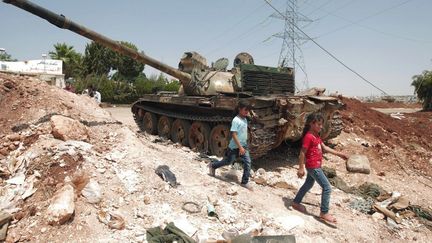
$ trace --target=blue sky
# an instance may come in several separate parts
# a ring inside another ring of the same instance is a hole
[[[57,1],[40,0],[34,2],[114,39],[132,42],[149,55],[175,67],[184,51],[197,51],[206,57],[209,63],[221,57],[227,57],[232,61],[237,53],[244,51],[252,54],[257,65],[277,66],[282,43],[281,39],[269,37],[283,30],[283,20],[268,17],[275,11],[262,0],[229,0],[207,1],[200,0],[116,1],[93,0]],[[388,93],[395,95],[413,94],[413,89],[410,85],[412,76],[432,67],[432,31],[430,31],[432,1],[426,0],[356,0],[298,0],[299,12],[314,21],[302,28],[307,34],[349,66]],[[35,16],[8,4],[0,3],[0,14],[2,21],[0,47],[19,60],[38,59],[45,53],[53,49],[53,43],[65,42],[75,47],[77,51],[82,52],[89,40],[66,30],[62,30]],[[310,41],[302,45],[304,60],[310,86],[326,87],[329,92],[337,91],[350,96],[359,95],[363,96],[380,94],[381,92],[370,86],[327,55]],[[271,3],[282,12],[286,5],[286,0],[272,0]],[[301,71],[297,69],[297,86],[302,87],[305,79]],[[148,75],[157,72],[148,66],[144,69]]]

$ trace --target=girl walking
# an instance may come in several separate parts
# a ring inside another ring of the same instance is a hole
[[[300,155],[299,156],[299,168],[297,174],[299,178],[303,177],[307,170],[307,176],[305,181],[293,201],[292,207],[297,210],[304,213],[306,212],[306,208],[301,203],[304,196],[313,186],[316,181],[321,186],[322,190],[320,214],[319,217],[323,220],[330,223],[336,223],[336,218],[329,214],[329,204],[330,200],[331,186],[321,167],[322,165],[322,152],[328,152],[345,159],[349,158],[344,153],[336,151],[330,148],[323,143],[319,135],[323,125],[323,118],[321,114],[313,113],[308,116],[306,122]]]

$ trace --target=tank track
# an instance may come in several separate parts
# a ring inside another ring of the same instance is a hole
[[[257,124],[251,124],[249,134],[250,137],[249,146],[251,157],[256,159],[262,157],[274,148],[274,144],[277,139],[277,127],[269,127],[263,128]],[[199,121],[211,124],[225,124],[229,125],[233,117],[215,116],[206,116],[190,115],[178,112],[169,111],[141,104],[134,106],[158,115],[167,116],[176,119],[182,119],[192,121]],[[342,116],[337,110],[332,116],[330,128],[331,130],[326,140],[337,137],[341,132],[343,128]],[[134,119],[141,132],[145,130],[142,123],[134,113]]]
[[[249,150],[252,158],[257,158],[261,157],[269,152],[273,147],[277,134],[274,127],[266,128],[260,128],[259,126],[252,124],[250,131],[250,137]],[[220,124],[230,124],[232,117],[214,116],[211,117],[205,116],[187,115],[183,113],[179,113],[155,108],[144,105],[137,105],[136,107],[144,110],[150,112],[160,115],[171,117],[175,119],[182,119],[192,121],[200,121],[209,123]],[[137,125],[141,131],[144,131],[144,127],[136,115],[134,113],[134,119]]]
[[[274,141],[276,141],[276,138],[277,134],[274,127],[270,128],[256,128],[258,127],[252,125],[250,131],[250,135],[249,150],[252,158],[259,158],[263,156],[268,153],[272,148],[273,150]]]

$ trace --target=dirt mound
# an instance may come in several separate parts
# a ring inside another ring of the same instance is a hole
[[[49,120],[49,114],[61,114],[77,120],[83,120],[92,122],[111,120],[110,114],[99,108],[97,104],[91,99],[87,97],[74,94],[49,85],[47,83],[32,77],[15,75],[12,74],[0,73],[0,134],[10,133],[14,127],[24,124],[34,124],[40,119],[43,119],[38,122],[43,122],[44,118]]]
[[[363,103],[366,105],[371,108],[406,108],[421,109],[422,107],[421,103],[412,103],[394,102],[387,102],[382,101],[378,102]]]
[[[403,163],[427,174],[431,175],[432,170],[429,163],[430,155],[430,151],[432,151],[432,112],[421,112],[404,114],[404,118],[398,119],[394,118],[389,115],[370,109],[368,104],[363,103],[358,100],[347,98],[343,98],[343,102],[346,106],[342,113],[345,128],[345,132],[354,132],[358,134],[367,136],[380,142],[374,146],[376,152],[380,155],[386,154],[390,150],[400,149],[404,159]],[[394,161],[382,160],[383,163],[394,166]]]

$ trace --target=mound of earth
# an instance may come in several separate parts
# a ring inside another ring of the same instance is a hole
[[[343,98],[343,103],[345,103],[345,109],[341,111],[346,133],[352,132],[377,141],[377,144],[372,144],[378,154],[378,157],[383,158],[380,165],[386,166],[390,168],[397,168],[394,163],[401,159],[402,165],[413,168],[426,175],[432,175],[432,168],[430,159],[432,158],[432,112],[420,112],[404,114],[405,118],[397,119],[372,109],[367,104],[355,99]],[[388,158],[387,154],[397,151],[397,155],[394,159]]]

